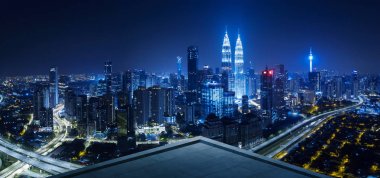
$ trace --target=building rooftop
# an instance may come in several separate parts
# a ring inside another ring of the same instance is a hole
[[[271,159],[263,156],[203,137],[193,138],[145,151],[123,157],[97,164],[73,171],[54,176],[52,177],[89,177],[93,178],[108,177],[193,177],[266,177],[272,178],[285,177],[327,177],[327,176],[319,174],[276,160]]]

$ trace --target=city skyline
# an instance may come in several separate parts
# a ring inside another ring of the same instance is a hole
[[[200,65],[220,66],[220,48],[224,34],[224,29],[227,25],[231,39],[236,39],[239,27],[244,49],[244,57],[247,65],[251,61],[256,70],[264,68],[268,64],[285,64],[289,70],[299,72],[308,71],[308,49],[313,46],[314,58],[313,65],[319,69],[328,69],[346,73],[355,70],[365,73],[377,73],[376,65],[368,65],[380,55],[377,49],[379,38],[377,32],[380,26],[376,19],[378,12],[375,7],[378,2],[370,1],[359,4],[355,1],[346,1],[343,7],[339,1],[326,2],[314,1],[303,3],[294,0],[284,4],[275,1],[261,2],[229,1],[222,3],[215,1],[207,1],[198,6],[196,2],[167,1],[163,3],[121,2],[110,4],[99,1],[90,3],[69,1],[56,3],[48,2],[14,4],[8,1],[4,2],[1,20],[6,28],[1,28],[0,60],[5,64],[0,67],[0,76],[9,76],[37,74],[45,68],[57,66],[62,74],[81,73],[101,73],[102,69],[96,65],[110,58],[114,63],[115,71],[122,71],[132,68],[141,68],[151,72],[176,71],[176,56],[186,57],[187,46],[194,45],[199,47]],[[159,7],[168,13],[159,13],[152,8]],[[207,11],[211,6],[215,6],[216,11]],[[160,66],[161,61],[167,63],[164,67]],[[196,13],[185,9],[194,9]],[[168,16],[175,13],[177,17]],[[75,61],[79,65],[72,66]],[[129,15],[134,12],[136,16]],[[330,19],[331,14],[334,18]]]
[[[380,177],[380,70],[380,50],[379,2],[350,0],[342,2],[335,0],[326,1],[276,0],[261,1],[235,0],[217,1],[185,0],[118,0],[110,2],[104,0],[26,1],[21,3],[7,0],[0,2],[0,96],[0,177],[12,178],[19,177],[219,177],[369,177]]]

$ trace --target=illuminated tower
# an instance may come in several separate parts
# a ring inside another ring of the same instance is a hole
[[[197,83],[198,58],[198,48],[195,46],[190,46],[187,51],[188,53],[188,57],[187,55],[188,61],[188,90],[190,91],[194,91],[198,88]]]
[[[235,79],[235,88],[236,98],[241,98],[246,92],[245,82],[244,67],[243,50],[242,43],[240,38],[240,34],[238,34],[238,37],[236,42],[235,53],[235,73],[234,71]]]
[[[312,67],[313,63],[312,65],[313,57],[312,52],[312,48],[310,48],[309,59],[310,64],[310,68],[309,72],[312,72],[313,67],[312,69],[313,65]]]
[[[224,38],[222,49],[222,82],[221,82],[225,91],[233,91],[234,89],[234,78],[232,70],[232,64],[231,51],[231,47],[228,35],[227,30],[226,31]]]
[[[179,56],[177,56],[177,77],[180,81],[181,77],[182,73],[181,74],[182,70],[182,60],[180,59],[183,59]]]
[[[58,88],[58,71],[57,67],[53,67],[51,68],[50,69],[49,75],[50,93],[50,107],[53,108],[58,104],[59,97]]]
[[[260,98],[261,105],[261,109],[263,113],[264,125],[266,126],[272,123],[272,119],[273,101],[273,90],[274,75],[273,77],[274,72],[273,70],[269,70],[267,66],[266,68],[263,72],[262,70],[261,79],[261,88],[260,86],[261,93],[260,91],[261,99]]]
[[[216,114],[220,119],[223,115],[222,111],[223,107],[223,97],[224,99],[223,93],[223,89],[221,84],[212,82],[213,83],[207,82],[209,83],[204,84],[202,88],[202,101],[201,99],[202,107],[202,114],[206,116],[211,113],[212,113]]]

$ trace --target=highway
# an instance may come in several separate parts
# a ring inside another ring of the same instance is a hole
[[[63,109],[63,105],[59,105],[54,111],[54,122],[58,125],[58,129],[57,136],[50,142],[34,152],[28,151],[20,148],[0,138],[0,147],[5,150],[7,154],[16,156],[17,160],[18,159],[22,161],[18,161],[7,168],[0,172],[1,177],[12,177],[28,169],[32,165],[52,174],[55,174],[81,168],[82,166],[63,161],[58,160],[45,156],[61,145],[63,140],[67,137],[67,127],[71,126],[69,122],[65,120],[58,117],[58,113]],[[34,159],[33,161],[29,160],[32,158]]]
[[[272,157],[286,148],[290,146],[312,130],[329,117],[354,109],[359,106],[363,103],[362,97],[359,97],[359,103],[346,107],[332,111],[326,112],[316,116],[311,117],[308,119],[303,120],[303,121],[277,136],[270,139],[255,147],[251,150],[254,152],[265,156]]]
[[[42,161],[37,160],[39,159],[34,159],[20,153],[14,151],[10,149],[4,147],[0,147],[0,151],[6,153],[6,154],[15,158],[29,164],[46,171],[52,174],[57,174],[66,172],[70,170],[71,169],[67,169],[49,164]]]

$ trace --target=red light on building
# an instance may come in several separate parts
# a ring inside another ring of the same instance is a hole
[[[263,70],[262,73],[262,75],[268,76],[272,76],[274,73],[274,71],[272,70]]]

